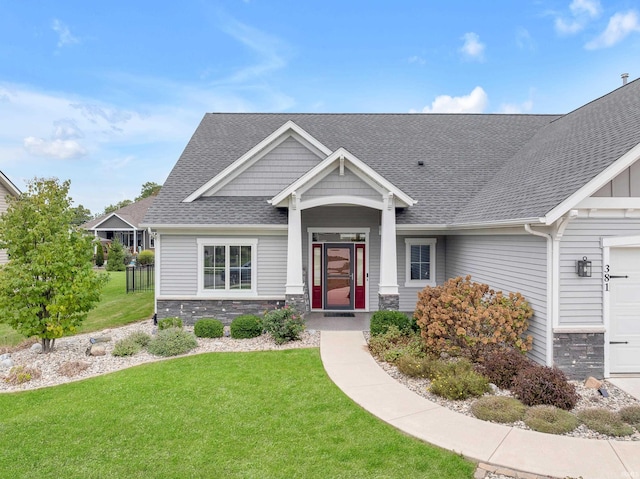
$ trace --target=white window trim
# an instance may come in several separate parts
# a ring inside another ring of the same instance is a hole
[[[203,297],[237,298],[257,295],[257,254],[258,238],[197,238],[198,256],[198,291],[197,295]],[[231,290],[229,287],[230,275],[226,273],[225,286],[225,290],[215,289],[204,289],[204,246],[251,246],[251,290]]]
[[[405,238],[405,287],[415,287],[436,286],[436,248],[437,238]],[[428,281],[411,279],[411,245],[426,245],[430,246],[430,280]]]

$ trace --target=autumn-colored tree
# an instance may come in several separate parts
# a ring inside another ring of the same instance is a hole
[[[53,349],[56,339],[74,333],[92,307],[99,301],[101,289],[108,279],[106,275],[99,275],[92,269],[93,237],[72,225],[74,213],[68,195],[70,181],[60,183],[58,179],[42,179],[36,178],[29,182],[27,191],[16,198],[8,197],[8,210],[0,216],[0,248],[6,249],[10,259],[8,263],[0,268],[0,320],[27,337],[36,336],[42,340],[43,352],[48,353]]]

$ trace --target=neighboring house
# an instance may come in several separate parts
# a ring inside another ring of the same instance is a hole
[[[374,311],[385,308],[412,312],[420,289],[444,282],[447,278],[468,275],[499,290],[521,292],[536,311],[529,328],[535,342],[530,356],[542,364],[556,364],[573,377],[640,372],[640,102],[640,80],[636,80],[566,115],[410,114],[206,114],[147,214],[142,225],[156,231],[156,309],[159,317],[179,316],[188,321],[210,315],[227,321],[245,311],[255,312],[286,303],[314,311]],[[578,274],[578,261],[590,261]]]
[[[154,235],[150,234],[147,228],[141,227],[141,223],[145,215],[155,199],[155,196],[150,196],[83,224],[82,227],[94,233],[104,244],[108,244],[116,238],[127,248],[132,252],[155,248],[154,239]]]
[[[8,208],[7,200],[7,196],[11,196],[18,197],[21,193],[19,189],[0,171],[0,214],[6,212]],[[8,262],[8,256],[6,250],[0,250],[0,264],[4,264]]]

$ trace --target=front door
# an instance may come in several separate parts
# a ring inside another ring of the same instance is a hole
[[[608,287],[610,292],[610,373],[640,373],[640,248],[634,247],[610,248],[610,266]]]
[[[351,310],[354,306],[353,275],[354,264],[353,257],[354,249],[353,244],[325,244],[325,272],[324,309],[342,310]]]

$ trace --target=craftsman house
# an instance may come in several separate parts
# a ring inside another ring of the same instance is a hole
[[[15,186],[7,176],[0,172],[0,214],[6,212],[8,207],[7,200],[6,198],[9,196],[18,197],[21,193],[19,189]],[[0,264],[5,264],[8,260],[8,256],[6,250],[0,250]]]
[[[256,312],[287,303],[309,311],[369,312],[385,308],[412,312],[420,289],[464,274],[503,291],[520,291],[536,311],[529,329],[535,340],[531,356],[540,363],[556,364],[573,376],[640,373],[640,80],[636,80],[566,115],[412,114],[206,114],[141,224],[156,232],[156,309],[159,317],[179,316],[188,321],[207,316],[227,320],[245,311]]]

